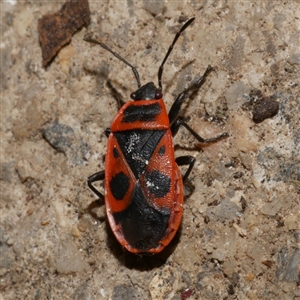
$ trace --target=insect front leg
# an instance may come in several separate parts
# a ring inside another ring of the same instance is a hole
[[[118,108],[119,111],[121,108],[125,103],[125,101],[124,101],[122,96],[112,84],[109,80],[107,83],[107,85],[111,91],[113,95],[117,102]]]
[[[102,200],[104,200],[104,195],[97,190],[93,185],[92,183],[96,182],[97,181],[103,181],[105,178],[105,173],[104,171],[100,171],[88,177],[88,181],[87,182],[90,189]]]
[[[173,104],[169,112],[168,117],[169,115],[169,120],[171,125],[174,123],[177,118],[182,106],[183,102],[188,94],[190,92],[194,91],[198,89],[202,86],[205,81],[206,77],[209,75],[212,70],[212,66],[208,66],[202,77],[200,78],[192,84],[182,92],[178,95]]]
[[[203,138],[199,135],[186,123],[182,117],[178,117],[180,111],[184,100],[188,93],[194,91],[198,89],[202,86],[205,81],[206,77],[209,75],[212,70],[212,66],[208,66],[202,77],[201,77],[182,92],[178,95],[173,104],[168,114],[171,127],[171,131],[173,136],[175,136],[176,135],[178,131],[180,126],[184,126],[197,140],[198,142],[202,144],[213,143],[218,141],[226,137],[228,137],[228,133],[224,133],[214,138],[209,139],[205,139]]]

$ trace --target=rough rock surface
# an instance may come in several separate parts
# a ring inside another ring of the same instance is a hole
[[[299,276],[300,120],[300,1],[160,1],[157,5],[148,1],[90,1],[91,21],[89,28],[82,28],[47,68],[43,69],[36,22],[45,14],[56,12],[59,6],[56,2],[12,1],[1,2],[1,142],[0,299],[10,300],[25,299],[142,299],[300,299]],[[143,258],[124,252],[113,236],[106,222],[104,207],[97,205],[96,198],[85,184],[88,176],[103,169],[106,144],[105,128],[109,127],[117,108],[115,98],[106,84],[109,80],[126,101],[137,86],[131,69],[100,47],[84,42],[83,37],[89,31],[96,33],[100,39],[138,68],[142,82],[157,81],[157,70],[176,32],[185,20],[193,16],[197,19],[183,34],[165,66],[163,77],[164,98],[169,109],[175,96],[210,64],[215,68],[204,85],[184,107],[184,115],[190,118],[189,125],[203,137],[212,137],[224,132],[230,133],[229,138],[200,150],[185,129],[181,129],[175,139],[176,155],[189,154],[198,158],[188,184],[181,230],[169,247],[162,254]],[[278,113],[265,115],[254,124],[252,112],[258,100],[253,94],[279,102]]]

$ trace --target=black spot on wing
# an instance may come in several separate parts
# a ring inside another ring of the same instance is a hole
[[[157,145],[166,131],[164,130],[131,130],[129,131],[116,132],[115,136],[121,149],[124,156],[136,178],[139,178],[144,171]]]
[[[159,243],[166,233],[170,216],[170,211],[166,210],[162,211],[158,211],[149,205],[142,192],[141,187],[137,184],[134,191],[132,200],[129,206],[122,212],[114,213],[113,215],[117,224],[121,225],[124,236],[127,242],[133,247],[142,251],[146,251],[152,248],[158,247]]]
[[[117,173],[114,177],[113,176],[110,182],[110,188],[111,192],[116,200],[122,200],[126,194],[128,190],[130,185],[130,181],[129,177],[122,172],[119,172],[121,173]]]
[[[113,154],[114,158],[120,157],[118,156],[120,155],[117,149],[115,148],[113,148]]]
[[[154,103],[149,105],[129,106],[124,110],[122,122],[125,123],[133,123],[136,121],[143,121],[147,122],[155,120],[157,115],[159,115],[161,111],[161,107],[158,103]]]
[[[158,153],[161,157],[162,156],[165,154],[166,148],[164,144],[163,147],[162,145],[158,151]]]
[[[171,186],[171,178],[166,175],[156,170],[153,171],[149,173],[146,173],[146,183],[149,190],[156,198],[161,198],[165,196],[170,190]]]

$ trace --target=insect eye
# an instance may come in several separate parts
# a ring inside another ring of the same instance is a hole
[[[137,93],[133,92],[130,94],[130,98],[133,100],[137,99],[136,98],[136,94]]]
[[[160,91],[162,90],[157,89],[155,92],[155,99],[158,100],[162,98],[163,96],[162,92]]]

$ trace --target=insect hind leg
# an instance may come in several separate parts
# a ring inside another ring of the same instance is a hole
[[[176,158],[175,160],[178,166],[181,166],[188,165],[188,168],[185,174],[181,176],[184,184],[186,180],[190,174],[194,166],[196,160],[193,156],[189,156],[189,155],[187,156],[181,156]]]
[[[100,171],[88,177],[88,181],[87,182],[90,189],[103,201],[104,199],[104,195],[97,190],[93,185],[94,182],[99,181],[103,181],[105,177],[105,173],[104,171]]]
[[[180,126],[184,126],[196,139],[200,144],[208,144],[217,142],[229,136],[228,133],[223,133],[217,137],[206,139],[203,138],[198,134],[186,123],[182,117],[178,117],[174,123],[172,124],[171,129],[172,135],[174,136],[176,135],[178,131]]]

